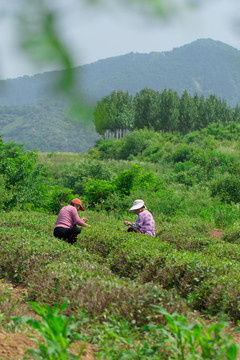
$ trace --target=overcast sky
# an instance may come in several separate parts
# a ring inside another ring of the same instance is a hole
[[[133,52],[144,53],[168,51],[176,47],[182,46],[200,38],[209,38],[221,41],[240,50],[240,33],[239,29],[240,17],[240,0],[198,0],[203,5],[194,10],[180,11],[168,21],[157,18],[141,15],[128,7],[119,7],[113,6],[105,8],[87,7],[78,12],[73,6],[69,8],[69,4],[77,0],[66,0],[62,13],[61,29],[63,38],[72,50],[75,66],[92,63],[98,60]],[[39,68],[30,64],[22,53],[17,50],[16,42],[16,35],[14,31],[14,22],[6,16],[0,16],[0,78],[4,79],[33,74],[53,69],[47,67]],[[64,0],[58,0],[60,5]],[[184,0],[178,0],[179,4]]]

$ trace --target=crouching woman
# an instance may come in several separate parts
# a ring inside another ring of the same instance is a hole
[[[133,206],[129,209],[129,213],[134,212],[138,215],[135,223],[132,223],[128,221],[124,221],[124,224],[129,227],[127,231],[130,232],[135,231],[133,232],[138,232],[155,237],[155,222],[152,215],[147,209],[144,203],[144,201],[139,199],[134,201]]]
[[[56,223],[53,234],[57,238],[62,239],[71,244],[73,244],[77,241],[77,237],[81,232],[81,228],[76,225],[78,225],[83,227],[87,227],[91,226],[87,224],[88,219],[84,218],[80,219],[78,215],[78,210],[85,211],[80,200],[76,198],[71,201],[69,205],[63,207],[60,211],[58,215]]]

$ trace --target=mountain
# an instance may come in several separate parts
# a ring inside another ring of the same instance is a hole
[[[131,53],[126,55],[99,61],[95,63],[85,66],[84,77],[84,84],[86,93],[96,99],[100,98],[108,94],[113,90],[118,90],[129,91],[130,94],[134,94],[144,88],[150,88],[156,91],[162,92],[165,88],[175,90],[181,95],[185,88],[191,96],[195,93],[202,94],[206,97],[213,93],[219,98],[227,100],[228,104],[234,106],[240,103],[240,51],[232,47],[221,42],[208,39],[200,39],[171,51],[159,53],[155,52],[148,54],[137,54]]]
[[[76,68],[76,75],[79,88],[87,100],[94,104],[103,97],[110,94],[114,90],[120,90],[127,91],[133,95],[144,88],[150,88],[161,93],[165,88],[175,90],[181,95],[185,88],[191,96],[195,93],[202,94],[206,97],[213,93],[219,98],[226,100],[230,106],[240,105],[240,51],[224,43],[209,39],[200,39],[191,43],[167,52],[153,52],[149,54],[132,53],[102,60]],[[41,74],[0,81],[0,127],[4,141],[12,141],[25,143],[27,148],[37,148],[42,151],[85,151],[93,145],[98,136],[93,127],[76,121],[72,122],[58,98],[54,97],[51,91],[54,81],[61,73],[61,71],[53,71]],[[8,116],[14,106],[16,116]],[[73,142],[83,145],[73,146]],[[35,141],[30,137],[33,132]]]

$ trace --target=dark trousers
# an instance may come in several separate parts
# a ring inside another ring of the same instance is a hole
[[[139,230],[135,228],[131,227],[130,226],[127,230],[127,232],[139,232]]]
[[[56,238],[62,239],[71,244],[73,244],[77,241],[77,237],[81,232],[81,228],[80,228],[75,225],[71,228],[55,227],[54,229],[54,233],[53,233]]]

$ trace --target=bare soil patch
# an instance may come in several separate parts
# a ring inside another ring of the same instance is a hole
[[[36,347],[36,341],[32,340],[28,335],[33,335],[29,332],[23,333],[12,333],[8,332],[1,328],[0,329],[0,360],[17,360],[23,357],[27,349]],[[24,296],[27,294],[26,288],[20,285],[15,286],[9,282],[5,281],[0,283],[0,287],[1,286],[7,285],[12,291],[17,302],[17,306],[16,311],[12,316],[30,316],[36,318],[40,318],[38,314],[33,311],[24,300]],[[95,354],[96,350],[93,345],[89,344],[85,345],[79,341],[74,343],[71,349],[73,354],[77,355],[80,347],[85,346],[84,352],[81,357],[81,360],[96,360]]]
[[[221,229],[213,229],[210,235],[210,238],[213,238],[218,239],[223,237],[223,235],[224,231]]]

